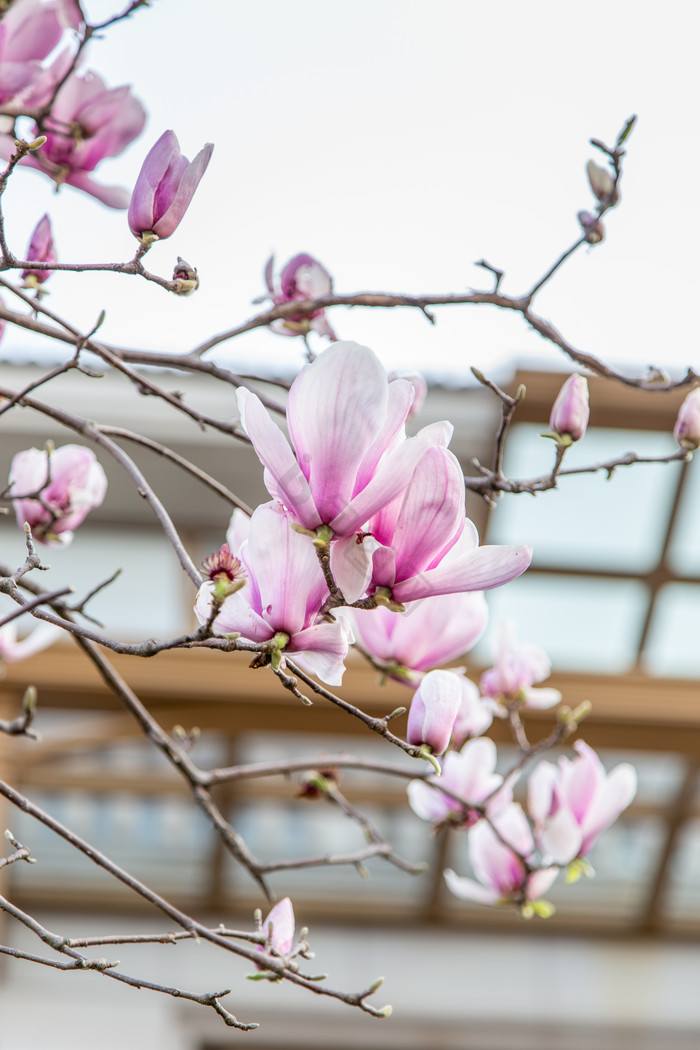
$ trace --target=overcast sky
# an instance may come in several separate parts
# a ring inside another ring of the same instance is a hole
[[[697,58],[698,7],[687,3],[594,5],[556,0],[486,4],[460,0],[357,0],[351,4],[312,0],[237,0],[155,0],[93,44],[86,62],[114,86],[130,82],[150,113],[145,132],[121,157],[97,169],[102,181],[132,186],[146,151],[165,128],[173,128],[190,158],[207,140],[216,143],[212,161],[189,213],[172,239],[155,245],[146,262],[168,278],[178,254],[199,268],[203,286],[195,296],[181,300],[133,277],[55,274],[48,305],[87,330],[105,307],[102,338],[118,344],[183,350],[253,314],[250,300],[263,291],[262,268],[272,250],[281,263],[302,249],[316,255],[334,275],[336,291],[455,292],[492,283],[473,263],[483,257],[507,272],[502,288],[513,295],[525,291],[578,235],[576,212],[594,204],[584,173],[592,135],[611,142],[633,111],[640,117],[629,143],[621,205],[607,218],[607,241],[579,252],[541,295],[536,308],[556,324],[573,344],[608,360],[663,364],[700,364],[696,327],[698,212]],[[487,369],[502,361],[538,359],[546,367],[566,367],[559,354],[527,329],[521,319],[486,307],[441,308],[435,329],[416,311],[335,311],[331,318],[339,334],[374,346],[387,365],[465,372],[471,363]],[[49,209],[62,261],[125,261],[135,250],[124,213],[113,212],[68,186],[56,195],[43,175],[26,170],[15,175],[5,198],[10,245],[21,255],[37,218]],[[243,336],[225,351],[238,365],[302,360],[301,343],[262,331]],[[119,7],[110,0],[92,0],[85,7],[98,18]],[[6,349],[38,348],[33,338],[6,336]]]

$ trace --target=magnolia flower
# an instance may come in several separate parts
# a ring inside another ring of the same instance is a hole
[[[409,712],[406,738],[409,744],[416,746],[426,746],[434,755],[442,755],[447,748],[452,732],[453,725],[461,704],[462,694],[458,676],[449,671],[435,670],[425,675],[413,696]]]
[[[561,757],[557,765],[547,762],[540,762],[533,771],[528,781],[528,809],[534,824],[536,840],[540,849],[558,864],[565,864],[588,853],[599,835],[612,824],[633,799],[636,792],[637,778],[634,768],[629,763],[622,763],[607,773],[594,750],[579,739],[573,746],[578,756],[573,759]]]
[[[33,231],[27,251],[27,260],[31,262],[42,262],[52,264],[57,261],[50,218],[48,214],[44,214]],[[42,284],[52,275],[53,271],[49,269],[36,269],[28,268],[22,271],[22,279],[30,285]]]
[[[72,541],[74,530],[83,522],[89,511],[101,504],[106,493],[107,481],[104,471],[91,450],[82,446],[69,444],[49,452],[33,448],[17,453],[12,460],[10,475],[10,496],[13,500],[18,525],[22,529],[25,522],[29,524],[34,538],[50,546],[67,545]]]
[[[91,174],[103,158],[117,156],[141,131],[145,122],[145,109],[126,86],[109,90],[97,73],[89,72],[81,76],[71,74],[59,90],[43,129],[47,141],[40,148],[28,154],[19,162],[37,168],[50,176],[58,186],[67,183],[94,196],[108,206],[115,208],[127,208],[129,201],[129,192],[119,187],[104,186],[94,181]],[[5,148],[14,149],[14,140],[4,135]],[[36,125],[33,134],[37,135],[41,132]]]
[[[460,749],[468,739],[481,736],[489,727],[493,721],[494,713],[493,708],[490,702],[481,697],[478,687],[466,677],[460,676],[462,694],[460,707],[453,727],[451,744],[453,748]]]
[[[555,401],[551,412],[549,425],[552,432],[569,444],[578,441],[584,436],[589,418],[589,396],[587,380],[579,374],[573,374],[564,383]]]
[[[442,761],[442,772],[440,776],[431,775],[425,780],[412,780],[408,787],[409,804],[415,813],[422,819],[438,825],[448,823],[452,826],[471,828],[481,818],[484,802],[490,818],[512,802],[512,790],[510,784],[504,784],[503,777],[495,772],[497,757],[496,745],[490,738],[481,737],[467,742],[462,752],[449,751]],[[440,791],[441,786],[451,794]]]
[[[161,239],[171,236],[181,221],[206,170],[214,147],[208,142],[191,163],[180,151],[178,141],[173,131],[166,131],[157,141],[146,157],[136,182],[128,212],[128,220],[131,231],[138,239],[149,232]]]
[[[293,946],[295,927],[295,918],[292,904],[290,898],[286,897],[281,900],[271,909],[262,926],[262,932],[266,938],[266,944],[259,946],[259,951],[283,958],[288,955]]]
[[[72,60],[72,53],[67,50],[50,66],[45,66],[44,61],[60,42],[66,27],[77,29],[82,21],[76,0],[55,0],[45,3],[40,0],[15,0],[0,22],[0,105],[14,104],[18,109],[41,106],[50,99],[52,90],[68,70],[68,62]]]
[[[457,460],[445,450],[453,429],[446,421],[426,427],[413,437],[405,439],[404,422],[414,396],[413,386],[404,380],[389,381],[373,351],[353,343],[338,342],[304,368],[291,386],[287,406],[288,427],[295,454],[256,396],[246,389],[237,390],[241,421],[264,467],[267,490],[288,508],[294,521],[311,531],[328,524],[333,542],[331,565],[335,579],[348,600],[353,601],[369,588],[385,587],[400,604],[432,595],[493,587],[514,578],[528,567],[531,547],[479,547],[476,529],[464,516],[464,483]]]
[[[372,351],[355,343],[337,342],[301,370],[291,387],[287,404],[287,422],[293,450],[256,395],[241,387],[237,392],[241,421],[264,467],[267,490],[287,507],[293,520],[312,531],[327,523],[336,535],[354,537],[368,519],[406,487],[421,455],[432,444],[446,441],[452,431],[448,424],[437,424],[404,441],[403,425],[414,395],[411,385],[402,379],[389,383],[383,367]]]
[[[514,902],[521,905],[525,914],[531,913],[528,904],[535,903],[554,881],[559,871],[555,866],[530,871],[535,851],[531,829],[523,811],[518,804],[512,803],[489,818],[497,831],[487,821],[480,821],[469,833],[468,846],[469,858],[476,880],[458,876],[451,868],[445,871],[444,876],[449,889],[457,897],[487,904]],[[551,906],[545,908],[544,904],[538,910],[543,914],[551,913]]]
[[[274,305],[297,301],[306,301],[324,297],[332,294],[332,277],[323,265],[308,253],[300,253],[287,262],[283,268],[276,284],[273,277],[274,265],[274,255],[270,256],[265,266],[264,275],[269,295]],[[272,322],[270,328],[278,334],[289,336],[304,335],[311,329],[334,340],[337,338],[327,319],[323,308],[310,313],[298,313]]]
[[[346,622],[316,622],[329,592],[313,546],[306,537],[292,530],[286,510],[274,501],[257,508],[250,520],[250,536],[237,553],[246,579],[244,586],[224,598],[212,626],[214,633],[221,635],[239,634],[250,642],[271,642],[283,667],[286,653],[330,685],[340,685],[345,668],[344,662],[352,636]],[[200,623],[208,623],[218,591],[216,581],[203,583],[197,595],[195,613]]]
[[[678,444],[683,448],[693,450],[700,446],[700,387],[696,387],[688,394],[681,405],[673,431],[673,435]]]
[[[31,632],[19,641],[17,637],[17,620],[13,620],[0,627],[0,664],[18,662],[36,654],[54,643],[63,633],[59,627],[39,621]]]
[[[416,679],[417,673],[435,668],[458,658],[471,649],[482,635],[488,619],[488,607],[482,592],[477,591],[435,596],[406,604],[406,613],[398,613],[381,606],[374,610],[343,610],[344,615],[350,620],[357,642],[376,660],[386,665],[388,671],[399,670],[399,680]]]
[[[554,689],[532,689],[533,685],[547,678],[551,671],[551,664],[547,655],[541,647],[526,643],[516,644],[516,628],[512,620],[501,625],[496,638],[494,666],[482,674],[480,685],[481,694],[497,701],[517,701],[531,708],[546,708],[556,705],[561,699],[561,693]]]

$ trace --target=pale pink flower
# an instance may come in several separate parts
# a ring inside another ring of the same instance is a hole
[[[256,395],[241,387],[237,392],[241,421],[265,470],[265,483],[270,494],[287,506],[294,521],[312,530],[327,523],[336,535],[354,537],[368,519],[406,487],[422,454],[432,444],[445,443],[452,431],[448,424],[433,424],[412,438],[404,439],[404,423],[413,398],[413,387],[402,379],[389,383],[384,369],[372,350],[354,343],[337,342],[301,370],[291,387],[287,404],[287,422],[293,450]]]
[[[119,187],[104,186],[94,181],[91,174],[102,159],[117,156],[139,135],[145,122],[145,110],[127,86],[109,89],[95,72],[89,72],[83,75],[71,74],[59,90],[44,128],[47,140],[41,148],[31,152],[20,162],[38,169],[49,175],[59,188],[64,182],[87,192],[112,208],[127,208],[130,199],[128,191]],[[4,150],[15,148],[9,136],[3,136]],[[39,129],[35,126],[33,135],[39,135]]]
[[[270,256],[265,266],[264,275],[269,295],[274,305],[279,305],[290,302],[313,300],[331,295],[333,290],[331,275],[321,263],[308,253],[299,253],[286,263],[276,282],[274,276],[274,255]],[[278,334],[289,336],[296,336],[313,330],[334,340],[338,339],[326,317],[324,308],[310,313],[300,313],[272,322],[270,328]]]
[[[17,522],[21,529],[26,521],[31,527],[33,538],[50,546],[67,545],[72,541],[74,530],[83,522],[89,511],[101,504],[106,493],[107,479],[93,452],[86,447],[70,444],[55,449],[48,455],[46,451],[33,448],[17,453],[12,460],[10,475],[10,495],[13,499]]]
[[[528,784],[528,809],[535,828],[535,835],[539,848],[556,863],[565,864],[588,853],[601,833],[609,827],[634,798],[637,784],[636,770],[629,764],[623,762],[607,773],[594,750],[579,739],[573,746],[578,756],[574,758],[561,757],[557,765],[547,762],[540,762],[530,776]]]
[[[496,745],[490,738],[480,737],[468,742],[461,752],[449,751],[442,760],[442,772],[439,776],[431,775],[424,780],[411,781],[408,787],[409,804],[418,817],[435,824],[448,823],[455,826],[470,828],[481,819],[484,803],[490,817],[512,801],[512,788],[510,784],[505,784],[502,776],[495,772],[497,757]],[[445,794],[440,787],[444,788],[451,794]]]
[[[262,952],[268,951],[273,956],[278,956],[283,958],[288,955],[294,944],[295,920],[293,908],[290,898],[285,897],[274,905],[263,923],[262,930],[266,937],[266,946],[260,945],[258,949]]]
[[[480,683],[481,695],[499,702],[518,701],[531,708],[546,708],[556,705],[561,699],[561,692],[552,688],[532,689],[533,685],[546,679],[551,672],[551,663],[544,649],[533,644],[516,642],[516,629],[513,621],[505,621],[497,632],[494,665],[482,675]]]
[[[462,692],[461,704],[453,728],[451,746],[459,750],[468,739],[481,736],[491,725],[494,715],[493,707],[488,700],[481,697],[478,687],[468,678],[460,676]]]
[[[553,433],[572,442],[578,441],[584,436],[589,419],[589,394],[587,380],[579,374],[573,374],[564,383],[554,403],[550,417],[550,428]]]
[[[36,654],[54,643],[63,633],[59,627],[39,621],[30,632],[21,639],[17,638],[17,620],[13,620],[0,627],[0,664],[18,662]]]
[[[427,746],[435,756],[443,754],[449,743],[455,719],[460,708],[462,696],[461,685],[458,676],[449,671],[435,670],[427,673],[420,683],[414,694],[409,711],[406,738],[409,744],[416,746]]]
[[[147,233],[152,233],[162,240],[171,236],[181,221],[206,170],[214,147],[211,143],[206,144],[191,163],[180,151],[178,141],[173,131],[165,131],[146,156],[134,188],[128,214],[128,220],[131,231],[138,239]]]
[[[33,231],[27,251],[27,261],[31,262],[56,263],[57,259],[53,237],[51,222],[48,214],[44,214]],[[28,268],[22,271],[22,279],[26,281],[31,278],[31,282],[35,285],[44,283],[54,271],[47,269],[36,269]]]
[[[455,896],[487,904],[512,902],[524,906],[538,899],[553,883],[558,873],[556,866],[531,870],[530,865],[534,862],[535,847],[530,827],[522,808],[515,802],[490,817],[497,831],[486,820],[479,821],[469,832],[468,846],[469,858],[476,880],[459,876],[450,868],[443,873],[448,887]]]
[[[673,435],[678,444],[683,448],[694,450],[700,446],[700,387],[696,387],[686,396],[680,407],[674,428]]]
[[[283,507],[273,501],[257,508],[250,520],[250,536],[240,549],[239,555],[246,577],[245,586],[225,598],[213,623],[213,631],[218,635],[240,634],[244,639],[254,642],[267,642],[280,635],[281,665],[286,654],[329,684],[340,685],[345,668],[344,662],[352,635],[346,622],[318,622],[320,610],[328,596],[328,589],[313,546],[306,537],[291,529],[289,518]],[[216,584],[206,581],[199,590],[194,611],[200,623],[206,623],[211,613]]]
[[[459,658],[474,646],[485,630],[488,617],[488,608],[483,593],[477,591],[435,596],[407,604],[405,613],[396,613],[383,606],[373,610],[350,609],[343,612],[351,622],[357,641],[375,659],[390,668],[406,669],[411,672],[422,672],[438,667]]]

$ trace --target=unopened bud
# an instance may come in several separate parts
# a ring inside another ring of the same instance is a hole
[[[577,217],[584,233],[586,242],[592,245],[599,243],[605,238],[605,229],[603,223],[596,214],[588,211],[579,211]]]
[[[587,175],[591,189],[596,198],[603,204],[609,207],[619,202],[620,194],[614,179],[607,170],[601,167],[591,160],[587,165]]]
[[[191,294],[198,289],[200,283],[198,276],[197,269],[192,267],[184,260],[179,256],[173,272],[173,281],[175,286],[173,290],[176,294],[185,296]]]
[[[681,448],[692,450],[697,449],[700,445],[700,387],[697,387],[688,394],[681,405],[674,428],[673,433],[675,439]]]
[[[574,374],[567,379],[560,391],[554,403],[550,417],[550,429],[567,444],[580,440],[585,433],[589,418],[589,397],[587,381],[582,375]]]

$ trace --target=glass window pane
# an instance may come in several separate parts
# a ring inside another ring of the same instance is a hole
[[[700,534],[697,523],[700,519],[700,458],[696,457],[688,467],[688,473],[682,496],[669,550],[669,562],[673,572],[685,575],[700,575]]]
[[[81,600],[91,590],[121,568],[121,574],[89,602],[86,611],[103,624],[105,633],[123,640],[142,639],[152,637],[166,638],[187,631],[195,592],[168,541],[159,531],[83,525],[70,546],[38,549],[42,559],[51,567],[49,572],[33,573],[31,577],[44,588],[52,590],[68,585],[75,586],[75,601]],[[23,536],[8,523],[0,524],[0,546],[4,559],[16,566],[22,564],[26,553]]]
[[[639,465],[618,468],[609,481],[604,471],[561,478],[557,489],[532,496],[504,496],[490,518],[488,542],[509,543],[531,543],[535,550],[535,563],[550,566],[575,566],[622,571],[643,572],[652,569],[659,559],[680,471],[680,463]],[[675,450],[671,435],[600,428],[589,429],[582,442],[572,446],[565,455],[565,467],[586,466],[619,457],[632,449],[642,455],[664,455]],[[514,427],[507,448],[504,470],[508,476],[519,478],[535,477],[550,471],[554,461],[554,443],[540,436],[543,428],[529,424]]]
[[[486,592],[490,610],[490,624],[487,634],[474,651],[476,662],[488,665],[491,661],[494,632],[500,622],[510,618],[517,622],[519,640],[542,645],[550,656],[554,670],[585,671],[591,673],[615,673],[629,670],[635,663],[637,647],[649,600],[647,588],[638,580],[609,580],[597,577],[547,576],[531,571],[508,585]]]
[[[677,583],[664,586],[657,596],[650,632],[644,654],[645,669],[654,674],[672,677],[700,677],[700,647],[698,643],[698,625],[700,621],[700,585]]]

